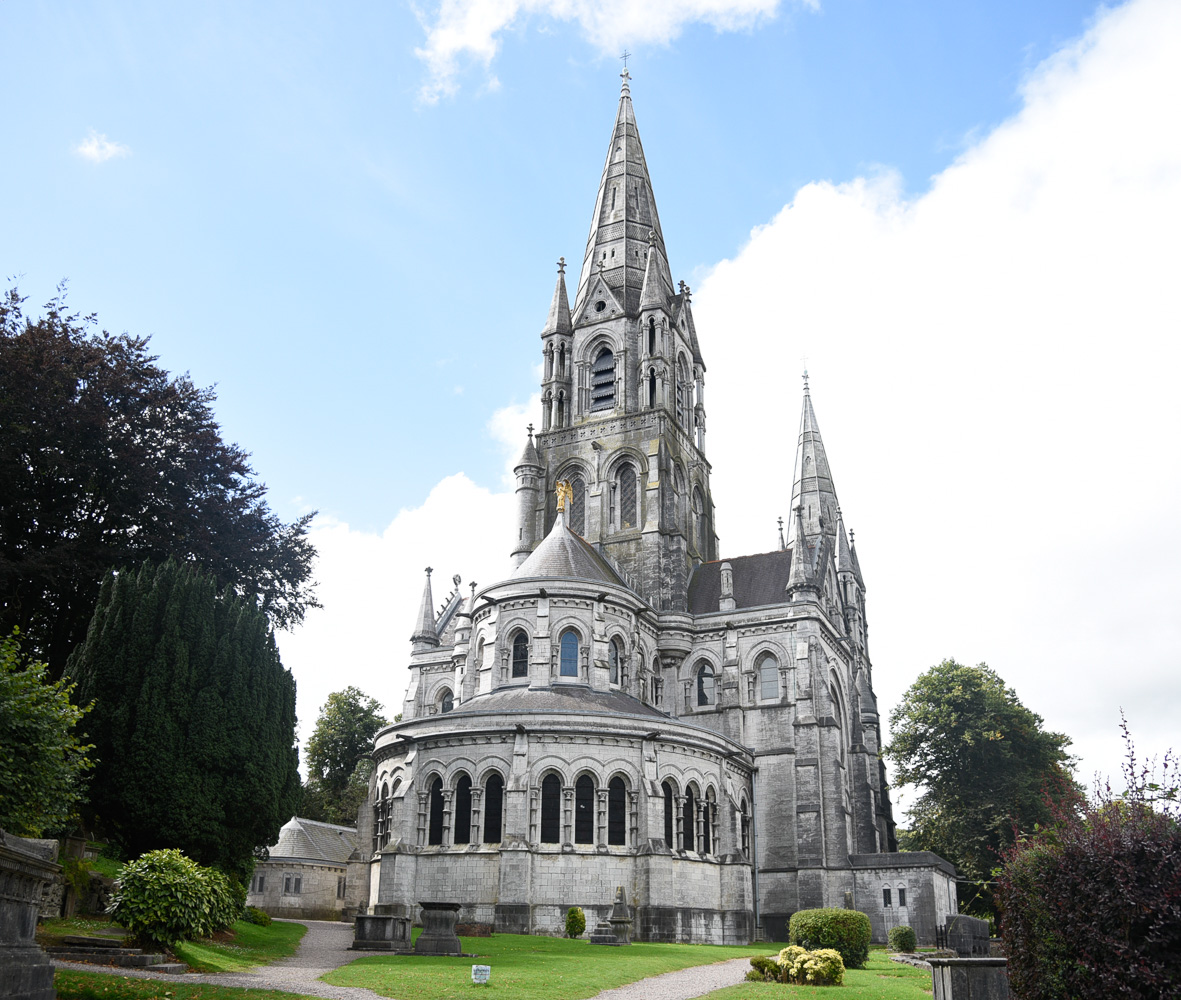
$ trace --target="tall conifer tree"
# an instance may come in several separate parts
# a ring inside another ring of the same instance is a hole
[[[267,617],[254,602],[218,588],[215,579],[200,568],[171,561],[107,575],[85,641],[70,659],[68,673],[78,681],[77,699],[95,702],[86,726],[97,760],[89,798],[94,821],[133,856],[154,848],[177,847],[196,860],[244,876],[251,870],[253,849],[276,841],[280,827],[294,812],[299,788],[295,742],[295,684],[290,672],[282,666]]]

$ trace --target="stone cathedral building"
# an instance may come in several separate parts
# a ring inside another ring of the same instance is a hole
[[[377,735],[371,801],[359,818],[367,857],[357,862],[360,904],[412,917],[421,899],[462,903],[461,921],[491,924],[498,931],[561,934],[567,907],[581,905],[593,927],[623,885],[640,939],[726,943],[786,939],[785,922],[797,908],[850,905],[870,914],[879,940],[893,924],[908,923],[924,942],[956,907],[953,868],[932,854],[897,854],[867,642],[866,583],[846,529],[809,391],[805,382],[787,541],[768,552],[720,559],[706,452],[705,362],[687,285],[674,283],[625,74],[572,306],[562,265],[541,336],[543,416],[516,466],[519,513],[505,580],[464,593],[458,582],[437,610],[429,570],[415,629],[402,720]]]

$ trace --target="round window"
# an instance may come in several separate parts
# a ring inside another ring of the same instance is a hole
[[[602,312],[606,307],[606,303],[603,299],[596,302],[595,307],[596,312]]]

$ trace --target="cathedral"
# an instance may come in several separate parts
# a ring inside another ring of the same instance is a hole
[[[376,736],[371,796],[359,819],[366,852],[349,866],[360,905],[412,918],[423,899],[461,904],[461,921],[515,933],[562,934],[567,908],[581,905],[590,925],[607,916],[619,885],[633,911],[636,940],[726,943],[786,940],[787,919],[798,909],[842,905],[869,913],[878,941],[896,924],[910,924],[924,944],[956,909],[954,869],[934,854],[897,852],[867,640],[866,584],[843,518],[806,378],[786,538],[771,552],[720,558],[706,449],[705,362],[687,285],[674,283],[625,72],[572,306],[562,262],[541,336],[542,412],[516,467],[517,518],[504,580],[465,593],[459,582],[437,605],[429,568],[414,631],[402,718]]]

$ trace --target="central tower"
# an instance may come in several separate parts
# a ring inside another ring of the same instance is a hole
[[[717,558],[709,462],[705,456],[704,362],[699,348],[687,285],[674,287],[654,195],[635,118],[626,68],[618,108],[597,195],[573,310],[567,295],[564,260],[560,261],[554,294],[543,331],[542,430],[528,442],[516,471],[520,522],[513,564],[519,567],[552,526],[556,513],[554,486],[564,480],[573,488],[567,524],[610,561],[628,583],[657,611],[687,611],[688,580],[697,564]]]

